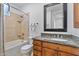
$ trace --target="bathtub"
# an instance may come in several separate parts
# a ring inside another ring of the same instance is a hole
[[[20,48],[24,45],[28,44],[28,40],[24,40],[18,39],[19,40],[15,40],[10,42],[5,43],[5,55],[8,56],[20,56],[21,55],[20,50]]]

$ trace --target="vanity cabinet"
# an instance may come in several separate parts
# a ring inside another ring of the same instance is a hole
[[[61,44],[57,44],[52,42],[53,43],[46,41],[34,39],[33,42],[33,55],[36,56],[79,56],[79,48],[77,48],[70,46],[62,44],[61,46]]]
[[[39,40],[33,40],[33,55],[36,56],[42,56],[42,52],[41,54],[42,50],[42,42]]]

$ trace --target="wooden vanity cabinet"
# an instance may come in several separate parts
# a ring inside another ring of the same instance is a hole
[[[52,44],[47,42],[43,42],[42,45],[42,55],[45,56],[57,56],[58,55],[57,50],[58,48],[56,44]]]
[[[51,53],[54,53],[55,53],[55,56],[70,56],[74,55],[70,53],[72,53],[72,49],[74,49],[69,47],[69,49],[67,46],[56,44],[47,42],[43,42],[43,48],[47,48],[51,50],[51,51],[50,55],[51,54],[54,56],[54,54]],[[46,52],[46,51],[45,50],[45,52]]]
[[[33,40],[33,56],[42,56],[42,52],[41,54],[42,50],[42,41],[38,40]]]
[[[36,56],[79,56],[79,48],[72,47],[70,46],[62,45],[54,43],[51,43],[46,41],[38,40],[34,39],[33,44],[33,55]]]

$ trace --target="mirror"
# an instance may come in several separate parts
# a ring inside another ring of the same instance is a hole
[[[54,3],[46,5],[44,7],[44,30],[47,31],[62,31],[66,32],[67,30],[67,4],[65,3]]]

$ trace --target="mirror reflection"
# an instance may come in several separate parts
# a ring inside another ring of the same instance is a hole
[[[63,4],[56,4],[56,5],[48,7],[46,10],[47,14],[46,15],[46,20],[47,18],[46,23],[46,28],[49,29],[62,29],[63,27],[63,16],[64,18],[63,13]]]

